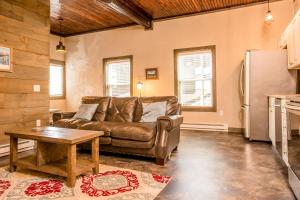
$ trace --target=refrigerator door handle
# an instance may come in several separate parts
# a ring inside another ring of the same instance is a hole
[[[244,94],[243,81],[244,67],[245,63],[243,61],[240,71],[239,84],[240,88],[240,92],[242,96],[246,95]]]
[[[244,104],[240,107],[244,110],[246,109],[250,106],[248,105]]]

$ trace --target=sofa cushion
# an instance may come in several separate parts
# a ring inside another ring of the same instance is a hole
[[[86,130],[103,131],[104,131],[104,136],[110,136],[111,134],[112,129],[116,126],[120,124],[120,122],[106,122],[108,121],[101,122],[91,121],[93,122],[86,123],[79,127],[79,129]]]
[[[86,96],[82,98],[82,103],[85,104],[98,104],[97,110],[96,111],[92,119],[94,121],[104,121],[106,117],[106,115],[110,100],[110,97],[104,97],[90,96]]]
[[[107,116],[107,121],[124,122],[132,122],[133,120],[137,102],[137,98],[135,97],[119,97],[121,98],[116,97],[112,97],[109,106]]]
[[[63,119],[59,120],[55,122],[54,122],[53,126],[63,128],[67,128],[76,129],[80,127],[80,126],[90,122],[90,121],[85,120],[81,119]]]
[[[122,123],[116,126],[112,129],[111,135],[113,138],[122,139],[133,140],[138,141],[142,141],[144,142],[149,141],[156,136],[157,127],[156,123],[145,123],[147,122],[141,123],[136,123],[132,122],[134,123]]]
[[[79,129],[86,130],[100,131],[104,131],[104,136],[110,136],[110,133],[112,132],[108,131],[102,127],[102,123],[101,122],[97,122],[93,121],[94,122],[91,122],[84,124],[83,125],[79,127]]]
[[[166,114],[164,115],[168,116],[172,115],[176,115],[179,109],[179,107],[178,100],[176,96],[160,96],[156,97],[142,97],[138,99],[138,102],[136,107],[136,111],[134,117],[134,122],[138,122],[140,121],[143,114],[143,108],[142,103],[147,103],[160,102],[167,101],[167,105]]]
[[[112,141],[112,146],[119,147],[131,148],[146,149],[152,148],[155,142],[155,138],[151,139],[151,140],[146,142],[138,141],[129,140],[117,139],[113,138]]]

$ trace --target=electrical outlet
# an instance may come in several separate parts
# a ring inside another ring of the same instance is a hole
[[[221,109],[219,113],[221,117],[222,116],[224,115],[224,111],[222,110]]]
[[[36,120],[36,127],[40,127],[41,125],[41,120]]]
[[[33,85],[33,91],[36,92],[40,92],[40,85]]]

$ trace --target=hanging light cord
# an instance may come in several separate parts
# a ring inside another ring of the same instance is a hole
[[[61,25],[62,18],[59,19],[60,27],[60,43],[61,41],[61,33],[62,35],[61,30],[62,23]]]

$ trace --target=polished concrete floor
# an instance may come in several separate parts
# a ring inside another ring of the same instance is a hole
[[[173,177],[171,182],[161,193],[156,200],[291,200],[295,199],[291,191],[288,186],[285,170],[273,151],[270,144],[259,142],[249,142],[238,134],[210,132],[182,131],[180,145],[177,152],[173,153],[168,163],[164,166],[157,166],[152,159],[146,159],[106,154],[101,156],[101,163],[114,166],[148,172],[152,172],[164,175],[169,175]],[[1,165],[8,164],[8,158],[0,158]]]

